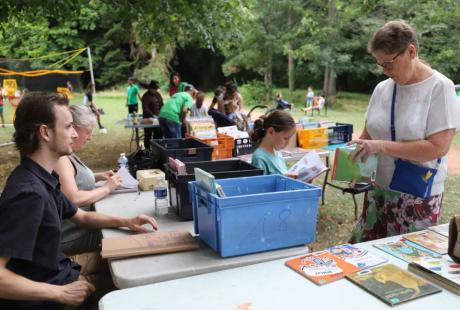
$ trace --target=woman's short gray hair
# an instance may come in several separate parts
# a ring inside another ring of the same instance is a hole
[[[73,119],[73,123],[75,126],[87,128],[92,128],[97,124],[97,120],[95,116],[89,107],[82,105],[71,105],[70,107],[70,111],[72,115]]]
[[[403,20],[394,20],[386,23],[386,24],[376,31],[371,39],[368,43],[368,52],[373,53],[376,51],[381,51],[388,54],[400,52],[407,48],[409,44],[413,44],[418,52],[419,46],[417,36],[417,34],[413,28]]]

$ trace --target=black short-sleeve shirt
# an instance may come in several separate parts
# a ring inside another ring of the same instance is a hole
[[[27,157],[23,157],[19,166],[12,172],[7,181],[3,192],[0,198],[0,256],[10,258],[7,267],[11,271],[34,281],[43,282],[59,285],[67,284],[78,279],[80,266],[70,261],[62,252],[60,246],[62,219],[72,217],[78,209],[61,193],[57,173],[50,174],[36,162]],[[18,309],[26,308],[39,309],[45,308],[50,309],[58,308],[62,305],[48,302],[32,301],[16,301],[0,299],[0,309],[7,309],[11,308]]]

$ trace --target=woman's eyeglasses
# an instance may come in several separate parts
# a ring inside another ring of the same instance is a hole
[[[407,50],[405,49],[403,49],[403,50],[397,53],[391,60],[382,62],[382,63],[377,62],[377,64],[381,67],[385,69],[390,69],[392,67],[395,60]]]

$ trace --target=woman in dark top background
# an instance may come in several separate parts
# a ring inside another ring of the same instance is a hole
[[[151,80],[147,88],[148,89],[143,95],[141,99],[142,103],[143,119],[152,118],[158,116],[163,105],[163,100],[161,95],[158,91],[159,88],[158,81],[154,80]],[[144,128],[144,145],[148,150],[150,146],[150,141],[152,137],[152,133],[154,139],[160,139],[164,137],[160,128]]]

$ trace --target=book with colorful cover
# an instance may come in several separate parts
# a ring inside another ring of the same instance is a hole
[[[435,226],[433,226],[429,227],[428,229],[444,236],[447,237],[449,236],[449,223],[444,224]]]
[[[359,268],[333,255],[326,251],[322,251],[309,254],[305,256],[289,260],[285,264],[290,268],[309,279],[315,283],[321,285],[344,278],[348,274],[358,271]]]
[[[365,182],[369,183],[375,180],[375,177],[378,165],[378,157],[375,153],[370,155],[365,162],[360,159],[355,161],[351,159],[350,155],[354,150],[356,146],[349,146],[342,148],[336,148],[335,153],[334,161],[332,169],[331,180],[339,181],[352,182]]]
[[[347,278],[354,283],[386,303],[392,306],[411,300],[424,296],[440,292],[442,290],[422,279],[415,276],[408,272],[403,270],[392,264],[387,264],[364,270],[348,275]]]
[[[418,244],[437,253],[442,254],[446,254],[448,247],[448,238],[444,236],[434,232],[430,230],[424,230],[422,231],[416,232],[404,235],[403,238]]]
[[[448,255],[444,255],[444,256],[436,258],[422,260],[418,262],[414,262],[410,263],[408,269],[413,272],[455,293],[460,295],[460,264],[455,263]]]
[[[388,261],[387,259],[379,257],[370,253],[366,250],[349,244],[343,244],[341,245],[333,246],[327,249],[328,252],[336,256],[345,261],[354,265],[360,269],[360,270],[369,268],[375,266],[379,265]]]
[[[426,257],[429,258],[433,258],[440,257],[440,254],[439,254],[419,245],[407,240],[402,239],[395,240],[380,244],[374,244],[374,246],[408,263],[422,259]]]

